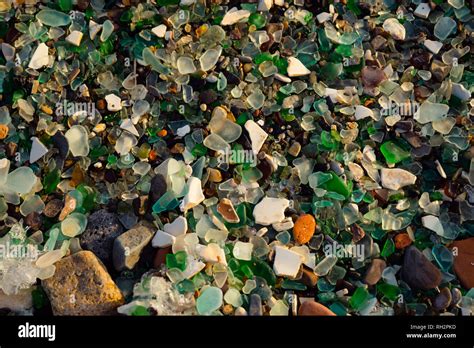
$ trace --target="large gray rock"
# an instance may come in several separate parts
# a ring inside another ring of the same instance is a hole
[[[137,263],[139,261],[141,252],[150,241],[154,234],[154,230],[149,226],[137,225],[132,228],[115,239],[113,247],[113,263],[116,270],[121,271],[125,269],[132,269]]]
[[[81,246],[85,249],[91,251],[103,262],[108,266],[110,264],[112,257],[112,252],[114,240],[123,233],[123,227],[118,218],[115,214],[111,213],[104,209],[92,213],[89,217],[86,229],[80,237]]]
[[[427,290],[435,288],[440,285],[442,277],[438,268],[434,265],[414,246],[410,246],[405,251],[403,266],[401,270],[401,277],[410,287],[414,289]]]

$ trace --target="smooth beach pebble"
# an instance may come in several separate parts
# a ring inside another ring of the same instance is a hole
[[[323,305],[317,302],[313,301],[306,301],[299,306],[298,315],[301,316],[335,316],[336,314],[330,310],[330,309]]]
[[[304,214],[299,217],[294,224],[293,230],[293,234],[295,241],[299,244],[305,244],[310,241],[315,232],[316,226],[316,220],[312,215],[308,214]]]
[[[7,125],[1,124],[0,125],[0,139],[5,139],[7,137],[8,133],[9,130]]]
[[[397,235],[396,235],[394,239],[395,241],[395,247],[398,249],[403,249],[407,247],[412,244],[412,240],[411,239],[407,233],[401,233]]]

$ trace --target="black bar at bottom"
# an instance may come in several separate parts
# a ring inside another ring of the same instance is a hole
[[[0,317],[0,348],[7,348],[12,345],[51,345],[83,344],[116,345],[123,344],[137,346],[148,344],[159,346],[163,344],[221,345],[245,343],[262,344],[287,344],[291,347],[298,343],[308,343],[312,346],[361,345],[373,345],[384,346],[392,344],[397,345],[403,344],[436,346],[441,345],[474,347],[474,317],[47,317],[10,317]],[[52,337],[52,327],[38,327],[34,325],[54,325],[54,341]],[[18,337],[22,336],[34,336],[42,333],[44,337]]]

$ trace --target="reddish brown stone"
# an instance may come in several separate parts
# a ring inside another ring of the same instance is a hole
[[[397,249],[403,249],[410,245],[411,245],[412,241],[408,234],[406,233],[401,233],[395,236],[395,245]]]
[[[33,212],[29,214],[28,214],[25,219],[25,224],[29,226],[32,230],[36,231],[40,229],[42,225],[42,220],[41,215],[37,212]]]
[[[359,242],[359,241],[365,237],[365,232],[359,225],[355,224],[352,224],[350,228],[353,235],[352,240],[355,243]]]
[[[371,191],[372,195],[382,206],[387,204],[388,202],[388,190],[386,189],[378,189]]]
[[[366,284],[371,285],[375,285],[381,278],[383,270],[386,268],[386,263],[384,260],[380,259],[374,259],[366,272],[364,280]]]
[[[307,286],[311,288],[315,287],[317,283],[319,277],[316,275],[312,269],[309,269],[305,267],[303,267],[302,272],[302,277],[301,281]]]
[[[238,216],[232,203],[229,199],[225,198],[222,198],[217,207],[217,210],[221,215],[224,219],[226,221],[230,223],[238,223],[240,220],[239,216]]]
[[[453,267],[454,271],[459,279],[464,288],[469,289],[474,288],[474,237],[472,237],[467,239],[456,241],[451,244],[451,247],[453,251],[454,259]]]
[[[336,316],[336,314],[330,310],[330,309],[319,303],[314,301],[305,301],[300,307],[298,311],[298,315],[301,316]]]
[[[165,264],[166,260],[166,255],[172,253],[172,248],[170,245],[169,247],[161,248],[160,248],[157,250],[155,255],[153,264],[154,268],[158,269],[163,264]]]
[[[63,208],[64,204],[62,200],[58,199],[51,199],[46,205],[44,211],[43,210],[44,215],[51,218],[57,216]]]
[[[366,66],[361,71],[361,73],[362,81],[365,87],[369,88],[373,88],[377,87],[380,83],[387,79],[387,78],[383,70],[376,67],[372,67]]]

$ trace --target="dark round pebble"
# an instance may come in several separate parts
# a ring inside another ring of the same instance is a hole
[[[123,227],[116,214],[111,213],[104,209],[101,209],[90,215],[86,229],[80,237],[81,246],[85,249],[91,251],[107,265],[110,264],[114,240],[121,234],[123,233]]]
[[[446,309],[450,304],[452,300],[452,298],[451,291],[447,288],[443,288],[440,292],[435,298],[433,302],[433,307],[436,309],[441,311]]]

